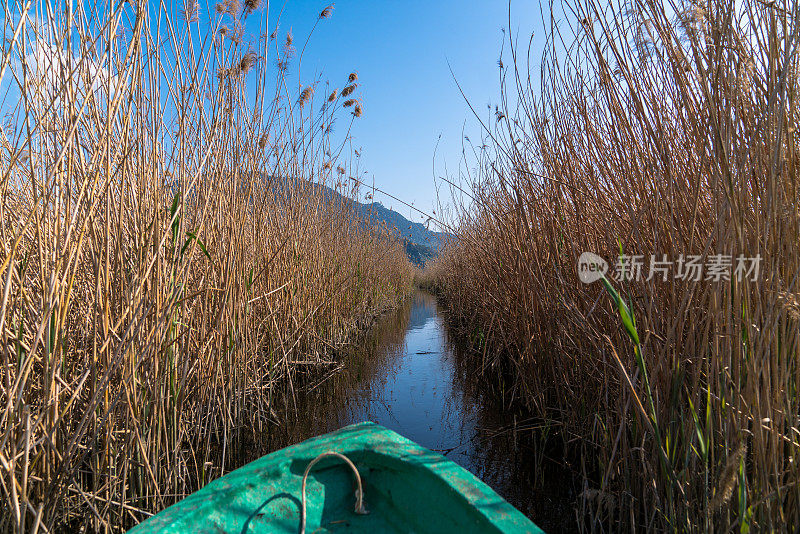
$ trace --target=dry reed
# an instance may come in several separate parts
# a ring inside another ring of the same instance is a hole
[[[798,38],[800,19],[797,2],[625,2],[609,5],[593,0],[569,3],[568,16],[549,32],[539,87],[515,40],[508,39],[510,53],[502,72],[503,102],[469,165],[463,194],[473,200],[459,204],[459,237],[427,274],[446,301],[451,319],[478,344],[475,366],[511,381],[507,389],[541,417],[559,421],[564,441],[583,448],[587,494],[614,496],[612,507],[587,498],[578,503],[581,526],[593,529],[602,523],[630,529],[725,530],[731,528],[769,530],[800,524],[799,446],[800,380],[797,299],[800,270],[800,193],[798,141]],[[690,281],[672,277],[610,283],[613,301],[600,283],[585,285],[578,280],[577,259],[586,250],[614,261],[622,254],[677,258],[697,254],[704,263],[715,254],[763,258],[758,278]]]
[[[384,231],[358,222],[348,201],[336,201],[318,185],[333,180],[331,160],[345,173],[347,136],[337,141],[319,127],[335,120],[335,105],[311,112],[311,91],[300,93],[301,113],[280,68],[273,84],[267,57],[287,62],[279,47],[246,51],[238,44],[244,30],[238,18],[258,8],[259,2],[247,0],[244,14],[237,0],[217,6],[208,33],[197,24],[196,1],[179,18],[165,3],[149,11],[143,2],[123,2],[101,8],[84,3],[53,5],[5,2],[2,75],[21,95],[3,132],[0,159],[0,329],[2,357],[0,436],[0,531],[117,530],[131,526],[223,473],[243,434],[268,431],[273,396],[294,394],[300,371],[328,358],[325,354],[347,342],[370,315],[394,304],[410,287],[412,271],[400,243]],[[126,42],[104,38],[125,28]],[[236,39],[220,39],[228,26],[235,28]],[[46,10],[48,25],[36,25]],[[290,32],[284,49],[292,53]]]

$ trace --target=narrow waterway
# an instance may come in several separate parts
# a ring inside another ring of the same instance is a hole
[[[487,399],[472,369],[465,369],[456,346],[449,337],[434,296],[418,291],[403,306],[378,320],[362,343],[341,359],[341,366],[306,386],[286,402],[286,422],[270,433],[270,448],[286,446],[349,424],[369,420],[385,426],[426,447],[440,452],[478,476],[549,533],[573,530],[575,523],[572,484],[563,466],[548,457],[541,444],[542,430],[531,430],[531,423],[519,415],[496,408]]]

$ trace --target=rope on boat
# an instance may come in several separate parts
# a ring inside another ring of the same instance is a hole
[[[337,452],[328,451],[319,455],[310,462],[306,468],[302,479],[301,508],[301,521],[300,534],[305,534],[306,522],[306,485],[308,476],[313,466],[322,459],[326,457],[336,457],[344,461],[351,469],[354,474],[357,484],[357,488],[355,491],[355,514],[365,515],[369,513],[364,505],[362,481],[358,470],[352,461],[344,455]]]

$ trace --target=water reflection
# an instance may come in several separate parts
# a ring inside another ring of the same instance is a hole
[[[451,342],[434,298],[427,293],[417,293],[403,307],[378,321],[363,343],[344,357],[343,368],[312,380],[292,400],[279,415],[282,423],[269,430],[264,448],[273,450],[349,424],[366,420],[375,421],[426,447],[440,452],[478,476],[548,532],[570,531],[575,525],[571,477],[561,465],[548,459],[546,447],[540,446],[542,433],[517,413],[511,413],[493,404],[471,368],[465,365],[455,344]]]

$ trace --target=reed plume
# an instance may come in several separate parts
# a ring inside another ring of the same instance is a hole
[[[710,508],[715,511],[719,510],[723,505],[727,504],[731,497],[737,481],[741,462],[745,459],[747,448],[746,442],[742,441],[733,453],[729,455],[725,465],[720,475],[714,496],[710,503]]]
[[[284,57],[289,58],[293,57],[295,54],[295,49],[293,45],[293,36],[291,28],[286,35],[284,46]]]
[[[181,15],[186,23],[196,23],[199,19],[200,6],[199,5],[199,0],[184,0],[183,4],[181,8]]]
[[[342,97],[347,97],[353,93],[357,86],[357,84],[351,84],[342,89],[341,94]]]
[[[254,12],[261,8],[262,0],[244,0],[244,16],[248,16]]]
[[[319,17],[319,19],[329,19],[331,16],[334,9],[334,4],[331,4],[327,6],[320,12]]]
[[[301,107],[305,105],[310,99],[313,94],[314,90],[313,86],[307,86],[302,90],[298,100],[298,102]]]
[[[256,53],[251,51],[242,56],[238,68],[239,73],[245,74],[255,65],[258,60],[258,57]]]
[[[241,10],[241,0],[224,0],[225,10],[230,16],[234,17],[238,16],[238,15]]]

